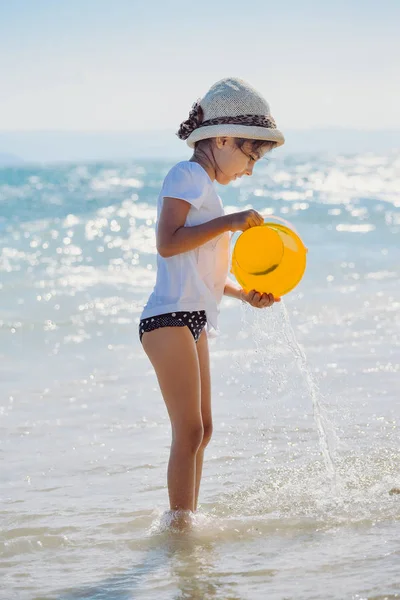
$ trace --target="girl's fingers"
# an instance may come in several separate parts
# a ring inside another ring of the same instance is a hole
[[[264,223],[264,220],[261,216],[257,215],[253,215],[249,218],[248,223],[250,228],[251,227],[259,226]]]
[[[267,294],[263,294],[260,300],[260,307],[265,307],[269,306],[269,302],[270,302]]]
[[[262,301],[260,307],[264,308],[265,307],[269,307],[273,305],[274,303],[274,299],[273,294],[263,294]]]

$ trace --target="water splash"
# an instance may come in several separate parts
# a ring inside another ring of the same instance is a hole
[[[348,526],[350,524],[361,524],[394,521],[400,520],[400,506],[393,485],[398,479],[399,450],[389,451],[376,447],[367,454],[358,455],[352,450],[336,458],[335,469],[340,482],[340,493],[332,493],[325,472],[321,470],[319,461],[308,462],[302,465],[287,463],[280,465],[271,464],[260,474],[260,478],[244,485],[223,496],[215,510],[216,517],[230,519],[243,518],[257,522],[261,519],[270,524],[280,520],[279,527],[298,529],[309,526],[326,527]]]
[[[332,488],[337,491],[338,477],[334,462],[332,445],[337,441],[337,437],[323,413],[323,408],[321,404],[321,393],[308,365],[306,356],[296,338],[286,306],[282,300],[278,314],[274,311],[259,311],[255,313],[249,306],[242,306],[242,321],[244,328],[251,331],[252,344],[256,346],[255,350],[257,358],[248,356],[246,362],[236,361],[238,367],[243,371],[250,368],[253,373],[256,368],[265,382],[261,391],[264,401],[268,400],[271,412],[281,413],[282,398],[292,394],[295,390],[292,377],[288,374],[291,367],[287,356],[294,356],[295,364],[303,384],[305,393],[304,400],[308,402],[311,397],[319,449],[322,455],[323,463]],[[275,387],[270,386],[272,380]]]
[[[287,309],[283,301],[281,303],[284,319],[284,323],[283,334],[290,350],[295,358],[299,369],[303,376],[312,400],[313,408],[313,413],[318,435],[320,446],[326,469],[335,487],[337,483],[337,476],[334,461],[329,446],[329,439],[325,427],[319,399],[320,395],[318,387],[309,369],[306,356],[296,338],[295,333],[291,324]]]

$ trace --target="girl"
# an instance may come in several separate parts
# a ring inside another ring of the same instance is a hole
[[[247,292],[233,284],[228,278],[230,233],[263,224],[263,217],[253,209],[225,216],[221,200],[214,187],[214,181],[224,185],[244,175],[251,175],[255,164],[266,152],[285,142],[270,113],[269,105],[259,93],[244,81],[229,77],[216,83],[201,100],[194,104],[187,120],[182,123],[177,135],[195,150],[190,160],[178,163],[167,174],[159,196],[156,229],[157,251],[157,278],[155,287],[142,314],[139,329],[140,338],[144,349],[154,367],[171,422],[172,440],[168,470],[168,485],[171,513],[180,523],[196,511],[205,449],[211,437],[212,425],[209,358],[207,332],[217,329],[218,308],[223,294],[237,298],[257,308],[269,307],[278,299],[269,294],[259,294],[254,290]]]

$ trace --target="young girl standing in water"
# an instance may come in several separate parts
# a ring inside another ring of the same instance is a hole
[[[214,181],[224,185],[244,175],[251,175],[255,164],[267,152],[285,142],[271,115],[268,103],[256,90],[240,79],[228,78],[215,83],[201,100],[194,104],[188,119],[181,124],[178,134],[194,151],[190,160],[178,163],[167,174],[158,199],[156,232],[157,248],[157,277],[155,287],[142,313],[139,330],[142,345],[155,370],[171,422],[172,440],[168,470],[168,484],[170,507],[178,521],[196,511],[205,449],[211,437],[212,427],[210,372],[207,333],[217,328],[218,308],[224,294],[242,300],[257,308],[270,307],[277,299],[270,294],[261,294],[254,290],[247,293],[228,279],[230,232],[241,231],[263,223],[263,217],[254,210],[247,210],[225,216],[221,200],[214,187]]]

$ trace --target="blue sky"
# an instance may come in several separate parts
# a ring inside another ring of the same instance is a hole
[[[247,80],[265,95],[280,128],[351,127],[362,129],[400,129],[400,34],[400,0],[353,0],[329,2],[314,0],[241,1],[121,0],[0,0],[0,130],[67,130],[110,131],[174,129],[186,118],[192,103],[220,78],[233,75]]]

